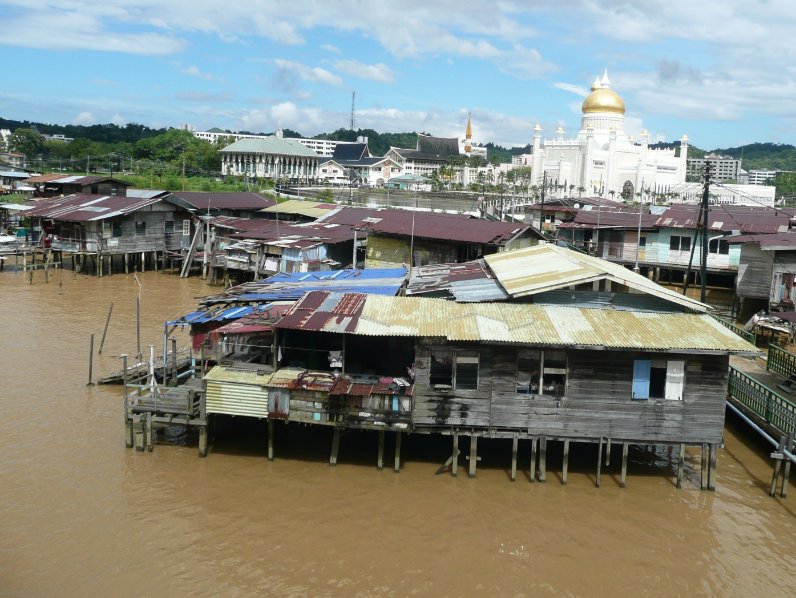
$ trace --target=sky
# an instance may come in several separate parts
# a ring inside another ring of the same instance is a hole
[[[792,0],[364,0],[247,0],[236,2],[199,0],[0,0],[0,63],[4,64],[0,93],[0,117],[57,124],[137,123],[157,128],[187,125],[202,131],[212,127],[268,133],[287,127],[307,136],[350,127],[353,91],[355,127],[385,132],[417,131],[445,137],[463,136],[468,114],[472,115],[474,141],[512,147],[532,142],[533,126],[540,123],[547,138],[560,126],[573,137],[579,129],[582,102],[593,80],[607,69],[612,88],[624,99],[627,110],[624,130],[635,136],[647,128],[652,141],[675,141],[687,133],[692,144],[707,150],[756,142],[796,143],[796,2]]]

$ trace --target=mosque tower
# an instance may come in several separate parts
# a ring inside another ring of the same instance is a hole
[[[468,118],[465,135],[464,153],[469,155],[472,151],[472,130],[471,115],[472,114],[468,113]]]

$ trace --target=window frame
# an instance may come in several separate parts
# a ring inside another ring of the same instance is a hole
[[[429,377],[429,387],[433,390],[439,392],[447,392],[455,390],[474,391],[480,389],[480,351],[468,349],[431,349],[430,354]],[[465,387],[463,380],[467,377],[464,370],[475,364],[475,385]],[[440,366],[434,366],[435,361],[444,365],[444,371],[440,372]],[[432,368],[438,369],[432,374]],[[438,360],[434,357],[444,358]]]
[[[631,401],[643,401],[650,400],[661,401],[682,402],[686,380],[687,361],[680,359],[655,359],[651,358],[637,358],[633,360],[633,371],[631,379]],[[665,369],[665,375],[663,391],[663,396],[651,396],[652,374],[652,369]],[[660,362],[665,363],[665,368],[660,367]]]
[[[569,378],[569,352],[564,349],[537,349],[528,347],[517,349],[515,367],[515,394],[535,397],[560,399],[566,397]],[[535,369],[537,378],[536,391],[533,391],[534,379],[534,371],[533,367],[529,372],[519,369],[522,352],[529,353],[539,353],[538,367]],[[552,376],[563,376],[564,378],[560,394],[552,394],[545,391],[545,374]],[[546,363],[548,359],[553,360],[549,353],[562,353],[564,358],[564,367],[555,367]],[[529,391],[526,393],[517,391],[525,381],[520,379],[520,374],[527,374]]]

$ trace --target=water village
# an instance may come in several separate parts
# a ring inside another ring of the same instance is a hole
[[[561,456],[560,481],[566,484],[571,444],[593,446],[596,486],[614,457],[621,488],[627,483],[629,452],[663,446],[673,460],[677,487],[682,486],[687,449],[700,451],[700,489],[713,490],[727,412],[739,418],[773,445],[771,494],[786,496],[796,432],[796,354],[789,351],[796,329],[793,288],[796,271],[796,211],[740,201],[722,202],[709,193],[710,177],[706,175],[703,194],[680,202],[645,202],[643,185],[638,205],[600,189],[587,196],[567,185],[545,185],[549,165],[543,161],[542,193],[504,197],[437,194],[421,190],[422,175],[384,200],[351,192],[342,201],[318,201],[301,181],[324,170],[302,150],[294,160],[278,137],[266,143],[235,141],[225,155],[237,169],[254,154],[263,173],[288,168],[295,184],[274,198],[255,192],[204,193],[137,189],[111,175],[35,175],[22,181],[36,192],[30,202],[1,204],[3,223],[17,234],[1,238],[0,264],[30,274],[62,267],[98,277],[158,270],[177,277],[200,276],[211,286],[193,311],[164,322],[163,347],[130,350],[120,371],[101,375],[99,383],[122,383],[126,446],[152,451],[159,429],[180,425],[195,433],[200,457],[211,453],[215,422],[250,417],[267,422],[267,458],[278,455],[278,437],[297,425],[332,429],[329,464],[337,464],[346,431],[373,433],[376,465],[383,469],[389,439],[395,472],[401,471],[401,446],[417,435],[437,435],[450,439],[437,471],[457,475],[460,464],[476,476],[480,443],[510,439],[510,479],[517,479],[518,456],[530,457],[529,480],[546,481],[550,450]],[[413,162],[443,168],[457,141],[420,136],[416,150],[393,150],[390,163],[370,156],[365,142],[335,149],[331,162],[361,172],[362,181]],[[178,347],[174,330],[189,332],[190,346]],[[719,293],[732,295],[729,302],[711,301]]]

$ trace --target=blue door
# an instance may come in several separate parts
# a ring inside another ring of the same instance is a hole
[[[651,365],[651,360],[635,360],[634,363],[633,373],[632,396],[633,399],[649,399],[649,393]]]

